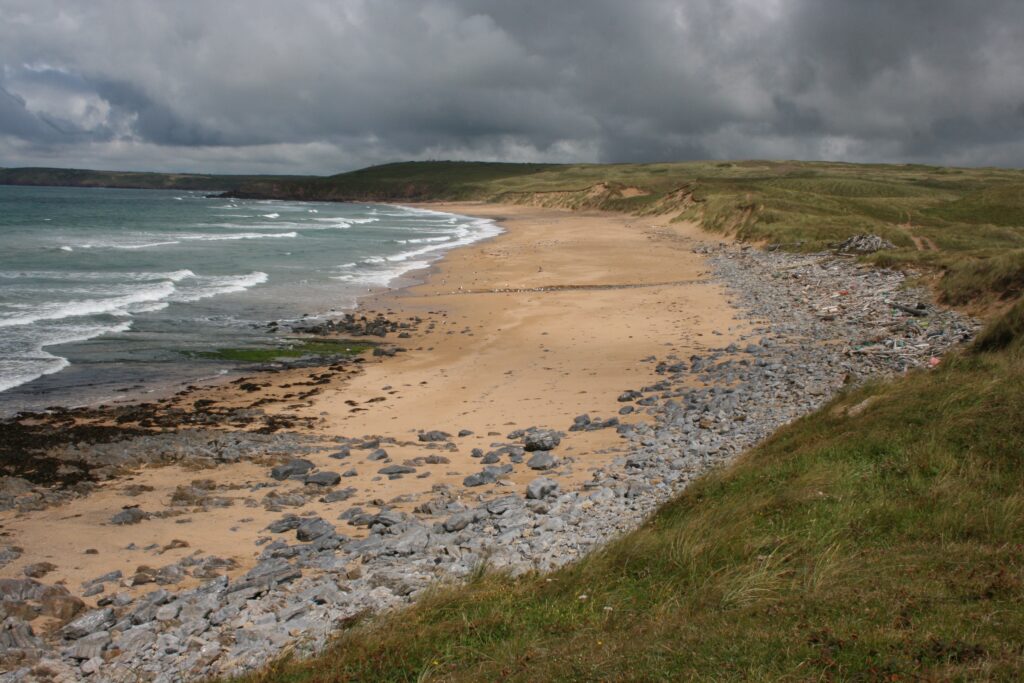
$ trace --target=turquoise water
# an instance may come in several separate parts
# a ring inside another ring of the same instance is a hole
[[[225,370],[190,358],[187,352],[269,342],[265,322],[328,315],[353,308],[362,293],[396,284],[405,272],[424,267],[449,248],[495,235],[500,230],[490,221],[397,206],[212,199],[196,192],[0,186],[0,412],[93,402],[160,381],[182,380]]]

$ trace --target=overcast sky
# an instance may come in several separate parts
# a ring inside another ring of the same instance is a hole
[[[386,161],[427,158],[532,161],[637,161],[768,158],[1024,166],[1024,0],[244,0],[67,0],[0,0],[0,166],[31,165],[169,171],[332,173]]]

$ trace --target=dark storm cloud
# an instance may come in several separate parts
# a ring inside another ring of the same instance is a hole
[[[470,158],[557,161],[634,161],[705,158],[796,158],[1024,165],[1024,2],[992,0],[980,4],[951,0],[561,0],[424,0],[332,0],[217,2],[0,0],[0,165],[35,164],[235,171],[330,172],[399,158]]]

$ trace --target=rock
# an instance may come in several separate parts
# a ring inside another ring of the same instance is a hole
[[[373,451],[367,456],[367,460],[372,461],[378,461],[387,459],[389,456],[387,451],[382,448],[378,448]]]
[[[548,451],[541,450],[539,451],[535,451],[533,456],[526,463],[529,468],[536,470],[545,470],[553,468],[555,465],[555,460]]]
[[[23,554],[23,549],[17,546],[9,545],[0,545],[0,568],[13,561],[18,559]]]
[[[305,483],[308,485],[313,485],[325,487],[332,487],[337,485],[341,480],[341,475],[335,472],[326,471],[322,471],[312,475],[308,475],[305,479]]]
[[[466,437],[471,436],[475,433],[474,432],[468,429],[463,429],[458,432],[458,436],[461,437]]]
[[[27,565],[23,570],[24,575],[31,578],[41,578],[56,569],[57,569],[57,566],[49,562],[44,561]]]
[[[524,436],[524,450],[529,451],[548,451],[552,450],[559,445],[561,438],[558,433],[552,430],[537,430],[528,432]]]
[[[172,602],[161,606],[155,611],[155,620],[162,622],[166,622],[171,621],[177,618],[180,610],[180,604],[176,602]]]
[[[389,465],[378,470],[379,474],[390,475],[415,473],[418,470],[414,467],[405,465]]]
[[[555,492],[559,489],[559,484],[553,480],[543,477],[532,480],[527,486],[526,491],[526,497],[529,499],[540,500]]]
[[[181,567],[172,564],[159,568],[155,575],[155,582],[160,585],[170,585],[177,584],[184,580],[185,576],[185,572]]]
[[[23,652],[41,649],[44,644],[35,634],[30,625],[24,621],[15,617],[6,617],[0,625],[0,658],[11,651],[19,651]],[[1,674],[0,678],[7,678]]]
[[[349,487],[342,489],[333,491],[325,495],[321,500],[326,503],[340,502],[347,500],[356,494],[359,491],[353,487]]]
[[[82,597],[90,597],[95,596],[101,594],[105,592],[105,586],[102,584],[95,584],[90,586],[82,591]]]
[[[86,606],[83,600],[75,596],[66,593],[50,592],[42,597],[41,602],[41,615],[55,618],[62,622],[67,622],[83,611]],[[101,583],[97,585],[102,588]]]
[[[426,549],[429,543],[430,536],[426,528],[422,526],[414,526],[402,534],[387,541],[387,548],[395,554],[403,556],[413,555]]]
[[[107,630],[102,630],[90,633],[80,638],[64,651],[67,657],[79,660],[88,660],[101,657],[103,652],[111,642],[111,636]]]
[[[620,402],[628,402],[633,401],[637,399],[642,398],[642,393],[638,391],[634,390],[628,390],[619,395],[617,400]]]
[[[297,528],[302,523],[302,519],[296,515],[291,515],[291,514],[273,522],[265,528],[272,533],[283,533]]]
[[[858,253],[862,254],[873,253],[883,249],[892,249],[896,246],[891,242],[879,236],[871,234],[859,234],[851,237],[835,245],[835,249],[840,253]]]
[[[450,464],[450,459],[444,456],[433,454],[425,457],[422,461],[426,464],[434,465],[439,464]]]
[[[469,511],[464,511],[453,515],[443,522],[443,527],[445,531],[452,532],[461,531],[474,521],[474,514]]]
[[[83,638],[94,632],[104,631],[114,625],[116,618],[112,608],[104,608],[91,611],[76,618],[61,629],[61,633],[69,639],[75,640]]]
[[[130,525],[137,524],[149,517],[149,514],[143,511],[136,506],[132,506],[124,509],[111,518],[111,523],[117,525]]]
[[[489,466],[484,468],[481,472],[468,476],[463,480],[463,484],[468,487],[473,487],[497,482],[500,477],[512,471],[512,465],[503,465],[501,466]]]
[[[313,541],[323,536],[335,533],[335,527],[328,522],[319,517],[312,517],[303,521],[297,528],[296,538],[301,542],[308,542]]]
[[[270,476],[276,480],[285,480],[291,477],[305,475],[314,467],[314,464],[308,460],[302,459],[293,459],[286,463],[276,466],[271,469]]]
[[[451,438],[451,435],[445,432],[437,430],[430,430],[432,431],[422,432],[417,435],[420,442],[435,442],[446,441]]]

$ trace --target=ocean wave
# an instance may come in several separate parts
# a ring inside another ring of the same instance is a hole
[[[153,283],[147,287],[135,287],[136,291],[129,294],[99,299],[88,299],[43,303],[28,313],[0,318],[0,328],[19,326],[43,321],[103,314],[114,315],[130,315],[127,309],[130,305],[162,300],[175,292],[175,284],[168,280]]]
[[[182,288],[169,299],[173,302],[192,302],[224,294],[241,292],[267,282],[269,278],[268,273],[257,271],[248,274],[235,276],[204,276],[196,278],[196,283],[188,288]]]
[[[49,271],[43,270],[21,271],[0,271],[0,278],[7,279],[16,279],[20,278],[29,279],[56,280],[60,281],[103,280],[147,281],[156,280],[170,280],[175,282],[188,277],[195,277],[195,273],[187,268],[173,271],[140,272],[132,271],[125,272],[111,271],[102,272],[90,271]]]
[[[117,323],[104,325],[86,325],[59,327],[46,330],[33,330],[34,336],[9,339],[2,346],[0,361],[0,392],[31,382],[45,375],[56,373],[70,365],[69,361],[65,358],[45,350],[45,347],[88,340],[105,334],[123,332],[129,330],[133,324],[130,320]]]
[[[399,240],[395,240],[396,243],[401,244],[413,244],[430,243],[450,241],[453,237],[449,235],[435,237],[419,238]]]
[[[238,233],[226,235],[183,234],[178,237],[182,240],[195,241],[220,241],[243,240],[286,238],[293,238],[298,237],[298,233],[294,231],[279,233]]]

